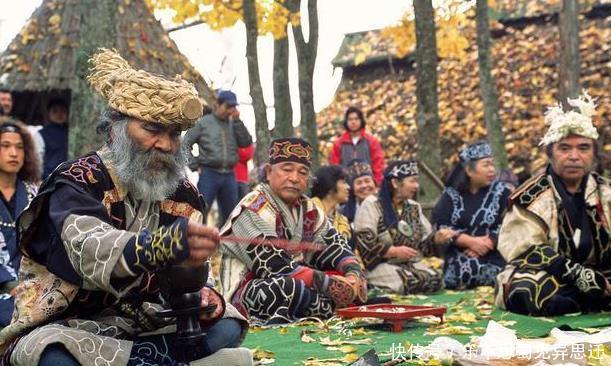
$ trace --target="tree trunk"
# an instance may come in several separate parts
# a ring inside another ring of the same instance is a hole
[[[257,19],[255,0],[243,0],[243,16],[246,29],[246,52],[249,80],[250,93],[255,116],[256,146],[255,163],[258,165],[269,161],[268,150],[271,137],[268,125],[267,112],[260,80],[257,45],[258,34]]]
[[[497,167],[505,170],[508,166],[507,154],[505,148],[505,142],[501,123],[499,115],[496,88],[494,80],[491,71],[490,48],[491,41],[489,28],[488,9],[488,0],[477,0],[476,5],[477,40],[480,89],[484,107],[484,114],[487,130],[488,139],[492,147],[493,153]]]
[[[316,169],[320,165],[316,120],[313,101],[313,75],[317,53],[318,37],[318,27],[317,0],[308,0],[308,13],[309,35],[308,43],[305,41],[301,26],[293,26],[293,34],[297,53],[301,120],[300,122],[302,137],[312,144],[313,148],[313,168]]]
[[[579,41],[579,6],[577,0],[562,0],[562,5],[559,18],[560,48],[560,63],[559,78],[560,82],[559,91],[559,98],[566,108],[566,102],[567,98],[576,98],[580,93],[580,64]]]
[[[441,171],[441,163],[439,133],[440,120],[438,114],[437,73],[437,59],[436,36],[434,17],[434,12],[431,0],[414,0],[413,5],[415,14],[417,77],[416,91],[417,101],[418,152],[419,159],[428,166],[433,173],[439,176]],[[434,199],[439,192],[427,178],[423,177],[423,181],[421,185],[421,199],[426,202]]]
[[[289,80],[289,46],[288,37],[283,38],[274,40],[273,82],[274,96],[275,120],[275,125],[273,134],[275,138],[284,137],[290,137],[294,135],[293,122],[293,113],[290,95]]]
[[[89,59],[99,47],[111,48],[116,47],[116,23],[117,2],[113,0],[80,0],[80,33],[79,38],[80,42],[75,52],[76,56],[75,76],[71,83],[71,100],[69,122],[69,157],[73,158],[90,151],[99,149],[104,142],[104,138],[94,132],[97,119],[107,106],[106,102],[92,89],[86,79],[89,72]]]

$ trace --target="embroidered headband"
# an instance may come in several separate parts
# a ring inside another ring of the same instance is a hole
[[[11,122],[4,122],[0,124],[0,133],[21,133],[21,131],[20,127],[15,124]]]
[[[168,125],[179,125],[183,129],[191,128],[202,115],[203,109],[195,87],[177,75],[172,81],[163,77],[155,75],[143,70],[135,70],[114,50],[102,48],[89,60],[92,65],[91,72],[87,78],[92,87],[102,95],[111,108],[131,117],[150,122]]]
[[[593,139],[594,140],[598,139],[599,135],[592,122],[592,116],[594,115],[596,106],[593,99],[586,92],[577,99],[567,99],[568,104],[575,109],[580,111],[572,110],[565,112],[559,103],[552,107],[549,107],[545,114],[545,123],[550,127],[539,144],[539,146],[546,146],[557,142],[569,135],[577,135]]]
[[[400,179],[411,176],[419,175],[418,165],[417,161],[411,160],[407,160],[405,161],[399,161],[390,165],[386,170],[385,177],[391,179],[393,178]]]
[[[348,170],[348,174],[350,185],[356,179],[363,176],[369,176],[373,177],[373,173],[370,165],[364,161],[357,159],[353,159],[349,164],[347,168]]]
[[[484,141],[480,141],[469,145],[464,149],[462,151],[459,156],[461,161],[465,162],[469,162],[478,160],[492,156],[492,151],[491,146],[488,142]]]
[[[283,162],[294,162],[303,164],[309,167],[311,166],[312,160],[313,149],[309,142],[299,138],[282,138],[271,141],[269,152],[270,154],[270,163],[272,165]]]

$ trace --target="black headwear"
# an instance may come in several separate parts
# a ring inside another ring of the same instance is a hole
[[[303,164],[309,167],[311,166],[312,162],[313,149],[309,142],[299,138],[280,138],[274,140],[271,142],[269,151],[270,155],[270,164],[273,165],[282,162],[294,162]]]

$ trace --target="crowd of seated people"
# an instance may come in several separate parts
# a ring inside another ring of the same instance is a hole
[[[571,313],[609,311],[611,300],[611,182],[595,172],[599,135],[591,120],[596,106],[588,95],[569,101],[570,110],[554,107],[544,115],[550,127],[540,143],[548,158],[547,167],[521,185],[510,171],[497,172],[491,146],[486,140],[465,143],[429,218],[418,201],[420,171],[418,160],[385,160],[378,141],[366,133],[363,112],[354,108],[346,111],[345,134],[338,138],[330,164],[313,170],[314,145],[296,136],[272,140],[260,182],[230,210],[225,206],[220,230],[205,222],[210,202],[184,175],[189,162],[182,148],[181,132],[197,126],[202,117],[202,103],[191,85],[133,69],[115,51],[102,49],[93,57],[89,81],[108,103],[96,129],[107,141],[98,150],[63,163],[64,147],[53,138],[66,134],[67,103],[54,101],[50,108],[51,124],[40,132],[49,149],[45,154],[37,146],[37,137],[22,123],[4,115],[0,121],[0,350],[11,365],[64,365],[97,364],[100,360],[115,365],[173,364],[182,360],[176,346],[181,335],[173,319],[154,315],[169,306],[160,273],[172,267],[199,269],[217,254],[220,260],[218,279],[212,272],[206,285],[198,291],[202,309],[198,319],[205,336],[191,350],[201,359],[221,357],[220,364],[250,364],[252,360],[222,361],[227,348],[239,348],[250,326],[290,323],[306,318],[330,319],[338,308],[368,303],[369,290],[405,295],[494,286],[496,306],[507,311],[534,316],[553,316]],[[125,104],[117,95],[139,95],[153,88],[163,88],[170,103]],[[441,257],[443,267],[433,267],[427,257]],[[88,350],[79,347],[82,341],[92,345]]]

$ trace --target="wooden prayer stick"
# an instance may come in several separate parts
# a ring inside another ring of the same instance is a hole
[[[285,239],[271,238],[246,238],[229,235],[220,236],[220,241],[228,241],[243,244],[270,246],[297,252],[321,251],[325,246],[317,243],[309,242],[294,242]]]

